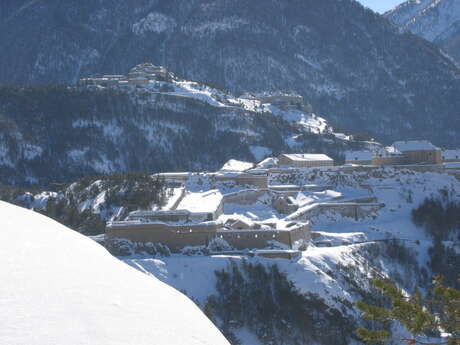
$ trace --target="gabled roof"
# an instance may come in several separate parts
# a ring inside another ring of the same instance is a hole
[[[221,170],[226,171],[245,171],[250,169],[254,167],[254,164],[250,162],[246,162],[233,159],[228,160],[221,169]]]
[[[399,141],[395,142],[392,146],[396,149],[401,152],[410,151],[435,150],[440,149],[434,145],[430,142],[426,140],[415,140],[413,141]]]
[[[328,156],[324,154],[284,154],[281,156],[284,156],[294,161],[333,161],[333,159]]]
[[[222,194],[217,190],[212,190],[202,193],[191,193],[187,194],[177,207],[177,210],[186,210],[192,213],[211,213],[216,211],[220,205],[223,199]]]

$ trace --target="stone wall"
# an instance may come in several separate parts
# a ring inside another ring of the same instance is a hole
[[[274,241],[283,244],[289,248],[291,248],[295,242],[303,240],[308,242],[311,238],[311,233],[309,224],[305,224],[295,228],[287,230],[220,230],[217,232],[217,236],[225,240],[235,249],[260,249],[267,248],[273,240]]]
[[[279,165],[282,166],[290,166],[296,168],[304,168],[319,167],[330,166],[334,166],[334,162],[332,161],[317,161],[299,160],[295,160],[291,159],[285,155],[281,155],[278,157],[279,161]]]
[[[345,163],[346,164],[364,165],[369,165],[373,164],[372,161],[373,160],[346,160]]]
[[[258,249],[267,248],[272,241],[278,242],[290,248],[297,241],[308,241],[311,237],[311,232],[308,224],[304,224],[291,229],[275,230],[232,230],[222,229],[222,224],[214,222],[185,225],[173,225],[157,223],[141,223],[119,222],[112,225],[109,224],[106,229],[106,246],[110,250],[111,244],[111,240],[120,239],[125,239],[139,243],[160,243],[169,247],[171,251],[176,253],[180,252],[182,248],[189,246],[207,246],[211,240],[217,237],[226,240],[230,245],[236,249]]]
[[[440,150],[418,150],[416,151],[405,151],[404,154],[407,160],[407,163],[410,164],[427,163],[430,164],[442,164],[442,151]]]
[[[352,219],[359,220],[365,218],[380,210],[385,205],[376,203],[325,203],[321,204],[317,204],[310,207],[302,209],[298,211],[285,219],[290,220],[311,220],[311,219],[327,212],[337,214],[343,217],[354,218]]]
[[[398,165],[407,163],[407,160],[405,156],[388,156],[386,157],[374,157],[372,161],[372,165],[379,166]]]
[[[250,189],[224,195],[224,203],[227,203],[243,205],[251,205],[257,202],[257,200],[266,194],[269,193],[269,189]]]
[[[115,239],[127,239],[134,242],[147,243],[147,242],[160,243],[166,245],[173,252],[179,252],[183,247],[190,246],[207,246],[212,239],[216,237],[217,229],[221,228],[222,224],[214,222],[195,224],[172,225],[159,223],[137,223],[121,222],[112,226],[109,224],[106,228],[106,242],[110,248],[110,240]]]

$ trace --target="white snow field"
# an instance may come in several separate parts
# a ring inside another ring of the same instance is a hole
[[[0,201],[0,312],[0,344],[5,345],[145,345],[229,345],[227,341],[191,300],[167,285],[132,268],[113,257],[97,243],[39,214]]]

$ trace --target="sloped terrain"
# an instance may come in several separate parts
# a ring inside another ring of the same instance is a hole
[[[2,312],[0,316],[0,343],[12,345],[42,345],[71,343],[77,345],[98,344],[102,345],[131,344],[192,345],[229,344],[226,340],[193,303],[180,293],[157,280],[140,273],[117,260],[96,243],[39,214],[0,201],[2,224],[0,231],[2,264],[0,272],[0,308]]]
[[[237,254],[233,255],[196,256],[172,255],[168,257],[134,256],[120,258],[130,265],[149,275],[154,276],[186,293],[195,300],[220,329],[236,344],[250,345],[314,343],[329,345],[332,340],[338,344],[362,344],[355,336],[354,329],[364,322],[354,304],[360,299],[373,304],[384,303],[369,282],[373,279],[389,278],[410,294],[417,288],[424,292],[430,287],[432,275],[443,274],[449,284],[455,284],[460,266],[459,243],[460,233],[458,211],[460,204],[460,182],[452,176],[432,172],[420,173],[409,170],[399,170],[386,167],[369,172],[364,171],[346,172],[311,170],[282,177],[286,183],[310,183],[327,186],[343,196],[334,202],[349,200],[368,193],[384,206],[380,211],[358,220],[332,212],[326,212],[310,218],[314,232],[313,241],[301,257],[292,260],[278,259],[250,258]],[[238,210],[226,204],[225,213],[232,217],[250,217],[258,220],[284,218],[261,199],[256,208],[244,204]],[[406,334],[401,325],[393,324],[392,328],[395,337]],[[313,203],[322,201],[313,192],[304,194]],[[321,332],[321,327],[326,327],[328,332]],[[447,212],[438,212],[444,207]]]
[[[137,1],[135,6],[120,0],[80,1],[6,1],[1,4],[0,46],[3,53],[0,57],[0,81],[4,83],[23,83],[76,82],[79,77],[97,73],[122,73],[135,64],[148,61],[163,65],[190,79],[208,81],[225,87],[234,92],[291,89],[301,93],[319,114],[326,114],[333,124],[345,130],[367,133],[387,143],[397,139],[427,138],[439,145],[457,147],[460,143],[457,133],[460,127],[458,112],[460,83],[458,68],[433,45],[412,35],[402,34],[385,19],[351,0],[238,1],[218,0],[167,1],[147,0]]]
[[[149,87],[105,88],[84,88],[57,86],[41,86],[35,87],[5,86],[0,88],[0,181],[9,184],[45,184],[51,182],[68,182],[84,176],[132,172],[150,172],[184,170],[216,170],[230,158],[258,161],[269,155],[284,152],[324,152],[338,158],[346,148],[361,146],[347,139],[338,139],[332,128],[323,118],[300,109],[282,110],[270,105],[235,97],[228,92],[199,83],[178,79],[167,82],[154,82]]]
[[[131,211],[141,209],[150,209],[162,207],[175,191],[165,187],[164,183],[155,177],[143,174],[102,176],[91,178],[86,178],[64,185],[59,185],[56,190],[29,189],[0,185],[0,199],[19,206],[34,210],[47,216],[74,230],[87,235],[100,235],[104,233],[106,221],[111,220],[122,220]]]
[[[403,3],[394,9],[386,13],[385,16],[398,26],[403,32],[411,32],[424,38],[436,44],[448,53],[460,63],[460,3],[455,0],[430,0],[418,1],[412,0]]]

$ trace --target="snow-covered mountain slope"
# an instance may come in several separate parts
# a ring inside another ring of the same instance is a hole
[[[434,239],[429,232],[413,223],[412,212],[427,198],[437,198],[456,203],[460,202],[460,181],[453,176],[444,173],[422,172],[387,167],[370,171],[338,171],[323,169],[313,169],[279,176],[278,183],[311,184],[333,188],[325,193],[311,192],[299,193],[297,199],[308,207],[317,202],[342,202],[372,197],[383,206],[379,211],[358,220],[329,211],[310,218],[314,232],[313,244],[295,260],[252,258],[237,255],[196,256],[174,255],[167,257],[155,257],[144,255],[121,258],[127,263],[145,273],[156,277],[193,297],[204,310],[209,309],[209,296],[213,295],[221,299],[219,285],[223,283],[215,272],[223,270],[232,273],[234,262],[242,269],[244,260],[253,264],[259,263],[267,267],[276,264],[301,293],[313,293],[323,299],[327,305],[340,311],[332,325],[340,324],[340,320],[347,319],[357,327],[361,321],[359,312],[354,307],[355,302],[362,299],[371,300],[376,297],[369,283],[372,278],[390,278],[411,294],[416,286],[423,290],[429,286],[431,274],[437,273],[432,266]],[[253,205],[225,205],[223,217],[247,217],[254,221],[274,221],[283,219],[287,215],[281,215],[262,197]],[[251,326],[261,320],[240,323],[232,320],[231,330],[245,345],[264,344],[261,334]],[[248,312],[253,306],[239,305],[236,297],[231,307],[224,307],[223,314],[230,313],[235,309],[242,308],[243,312]],[[459,242],[445,241],[444,246],[453,246],[459,260]],[[324,322],[329,322],[332,317],[323,311],[316,315]],[[325,339],[316,339],[316,344],[331,344]],[[355,340],[346,338],[345,344],[360,343]],[[292,305],[285,303],[282,307],[291,311]],[[328,200],[325,194],[335,195],[334,200]],[[295,343],[292,339],[284,339],[286,344]],[[241,284],[242,295],[248,285]],[[218,319],[215,323],[223,327]],[[297,331],[293,327],[292,334]],[[404,332],[401,328],[396,332]]]
[[[182,345],[186,344],[201,345],[228,345],[227,341],[193,303],[180,293],[154,278],[148,277],[115,259],[103,248],[96,243],[39,214],[0,201],[0,253],[2,260],[0,267],[0,343],[11,345],[39,345],[62,344],[82,345],[95,344],[101,345],[134,344]]]
[[[76,82],[78,78],[96,73],[120,74],[136,64],[148,61],[163,65],[189,79],[207,81],[236,92],[272,90],[293,90],[303,95],[319,114],[324,114],[343,130],[367,133],[381,141],[391,141],[407,138],[427,138],[439,145],[460,145],[458,133],[460,126],[458,118],[460,81],[457,68],[431,44],[412,36],[401,34],[381,16],[367,10],[355,0],[293,0],[289,1],[243,0],[220,0],[166,1],[138,0],[135,6],[123,0],[70,0],[64,2],[52,1],[1,1],[0,15],[3,19],[0,25],[0,83],[25,83]]]
[[[143,87],[128,86],[121,88],[113,87],[86,88],[68,87],[0,87],[0,181],[4,183],[39,183],[70,181],[83,176],[143,171],[149,172],[185,170],[216,170],[230,158],[257,161],[279,152],[324,152],[338,159],[342,151],[361,144],[351,142],[348,137],[336,134],[326,120],[309,111],[307,105],[292,109],[281,109],[268,103],[234,96],[230,92],[176,77],[168,81],[154,81]]]
[[[248,265],[261,265],[269,269],[275,264],[302,294],[313,294],[316,304],[322,301],[338,312],[332,317],[325,308],[313,313],[311,324],[328,323],[328,331],[323,335],[332,334],[338,327],[342,335],[333,344],[362,344],[352,337],[353,330],[361,324],[360,312],[353,306],[358,300],[374,301],[378,298],[369,282],[376,278],[388,278],[394,281],[408,293],[413,293],[415,287],[423,290],[429,286],[433,268],[433,238],[425,230],[414,225],[412,221],[412,210],[420,205],[427,198],[446,198],[451,201],[460,202],[460,181],[445,173],[421,172],[386,167],[372,171],[358,171],[352,172],[318,169],[279,176],[279,183],[315,184],[332,188],[339,199],[327,200],[322,193],[312,192],[296,198],[308,205],[317,202],[337,202],[373,196],[383,207],[380,211],[358,220],[329,212],[310,218],[315,235],[312,243],[301,257],[293,260],[277,259],[248,258],[238,254],[231,255],[197,256],[173,255],[169,257],[156,257],[141,255],[120,258],[130,265],[149,275],[154,276],[190,296],[208,313],[214,302],[230,298],[232,303],[219,305],[223,309],[213,317],[215,323],[241,341],[241,345],[255,345],[281,342],[279,335],[283,327],[289,327],[290,334],[281,339],[285,344],[295,343],[297,327],[285,321],[279,330],[274,322],[268,338],[255,325],[279,316],[267,314],[249,321],[244,319],[245,313],[254,313],[254,309],[273,310],[278,307],[290,311],[298,299],[283,298],[282,305],[254,305],[244,303],[244,295],[258,294],[261,290],[259,281],[251,281],[251,275],[259,278],[260,266],[255,273],[247,270]],[[249,217],[256,221],[273,221],[284,217],[273,210],[272,206],[262,197],[255,205],[225,205],[225,217]],[[238,296],[227,295],[222,285],[235,271],[239,272]],[[332,343],[318,335],[313,328],[309,334],[313,337],[315,344],[327,345]],[[221,315],[231,315],[230,324],[220,319]],[[395,325],[394,332],[404,335],[404,329]],[[243,317],[236,319],[239,313],[234,311],[239,309]],[[340,328],[345,322],[350,322],[346,328]],[[219,276],[224,270],[228,274]],[[459,246],[454,244],[458,254]],[[448,247],[453,243],[445,242]]]
[[[460,61],[460,2],[456,0],[411,0],[402,4],[385,14],[390,20],[400,27],[402,31],[406,31],[411,32],[435,43]]]
[[[165,184],[157,178],[142,174],[103,176],[78,180],[55,191],[33,189],[29,190],[14,187],[0,186],[0,200],[8,202],[26,208],[34,210],[52,218],[74,230],[87,235],[99,235],[105,233],[105,222],[111,220],[122,220],[131,211],[141,209],[155,209],[168,206],[168,202],[174,203],[181,194],[181,188],[166,188]]]

